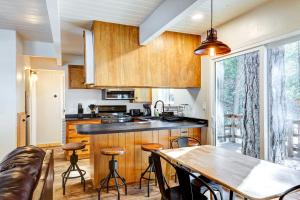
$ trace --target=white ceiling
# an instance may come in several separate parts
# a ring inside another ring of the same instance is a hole
[[[179,32],[196,34],[200,34],[206,31],[210,26],[210,0],[203,0],[197,2],[195,6],[174,26],[169,29],[171,31]],[[213,0],[213,25],[218,26],[227,22],[239,16],[270,0]],[[199,20],[192,20],[192,18],[195,14],[199,14],[203,15],[203,18]]]
[[[47,10],[46,4],[45,0],[0,0],[0,29],[9,29],[16,30],[24,40],[30,40],[46,42],[52,42],[52,38],[50,25]]]
[[[83,55],[82,29],[85,28],[89,29],[93,20],[103,21],[137,26],[141,24],[146,17],[157,7],[158,7],[163,0],[60,0],[61,25],[62,31],[62,52],[68,54]],[[168,29],[171,31],[198,34],[205,32],[210,27],[210,0],[204,0],[197,2],[196,6],[185,15],[181,19],[176,25]],[[226,22],[270,0],[214,0],[214,25],[217,26]],[[203,15],[203,19],[195,21],[191,19],[192,15],[199,13]]]
[[[82,33],[83,29],[90,29],[93,20],[97,20],[116,23],[139,26],[164,0],[58,0],[59,2],[61,21],[61,37],[62,53],[67,54],[83,55],[83,44]],[[16,30],[24,40],[30,40],[46,42],[53,42],[46,1],[50,0],[0,0],[0,29],[12,29]],[[199,0],[196,5],[175,24],[168,30],[173,31],[197,34],[201,34],[208,29],[210,22],[210,0]],[[214,0],[214,25],[217,26],[226,22],[270,0]],[[200,20],[194,21],[190,17],[200,12],[204,17]]]
[[[82,36],[82,32],[83,28],[90,29],[93,20],[97,20],[122,24],[138,26],[163,0],[60,0],[61,25],[62,33],[62,52],[70,54],[83,55],[83,45]]]

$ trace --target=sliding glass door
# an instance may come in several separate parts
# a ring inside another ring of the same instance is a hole
[[[268,118],[268,125],[269,129],[268,134],[268,152],[270,161],[283,164],[300,170],[300,41],[286,44],[269,48],[268,49]]]
[[[253,52],[226,59],[216,62],[216,145],[248,155],[259,158],[260,156],[260,145],[259,100],[259,67],[260,63],[259,58],[259,51]]]

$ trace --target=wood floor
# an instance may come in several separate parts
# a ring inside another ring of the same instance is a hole
[[[83,187],[80,183],[80,179],[74,179],[68,180],[66,188],[66,193],[64,196],[63,194],[61,182],[62,181],[61,174],[67,169],[69,165],[69,161],[65,160],[63,151],[59,148],[54,148],[54,160],[55,158],[54,165],[55,174],[54,187],[54,200],[95,200],[98,198],[96,190],[92,188],[92,183],[90,179],[89,170],[90,172],[89,165],[89,159],[79,160],[78,164],[80,168],[87,171],[87,174],[85,175],[86,181],[86,192],[83,191]],[[121,193],[121,200],[160,200],[161,198],[160,193],[158,187],[152,185],[151,190],[150,197],[147,197],[146,193],[147,195],[145,184],[140,191],[139,185],[128,185],[128,195],[125,197],[123,187]],[[113,200],[117,199],[117,192],[112,188],[108,194],[104,190],[101,194],[101,199],[106,200]],[[300,200],[300,193],[297,193],[284,200]],[[228,193],[226,192],[222,195],[224,195],[224,199],[228,199]],[[236,200],[241,199],[237,197]]]
[[[63,152],[60,148],[54,148],[54,156],[55,160],[54,165],[55,174],[54,187],[54,200],[80,200],[78,199],[87,200],[96,200],[98,197],[97,191],[92,187],[92,183],[90,179],[89,170],[90,172],[89,165],[89,159],[78,160],[79,167],[88,172],[85,176],[86,182],[86,192],[83,191],[83,187],[80,183],[80,179],[67,180],[66,193],[64,196],[63,193],[61,182],[62,181],[61,174],[67,169],[69,165],[69,161],[65,160]],[[121,194],[121,199],[128,200],[161,200],[159,189],[155,186],[151,187],[150,197],[147,197],[146,186],[142,187],[142,190],[139,189],[139,185],[128,185],[128,192],[127,196],[124,195],[124,191],[122,187]],[[115,190],[111,189],[107,194],[105,190],[101,194],[101,199],[106,200],[113,200],[117,199],[117,194]]]

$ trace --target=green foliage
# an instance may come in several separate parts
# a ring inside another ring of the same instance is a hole
[[[284,59],[285,67],[285,85],[287,98],[291,100],[300,100],[300,65],[300,46],[299,42],[296,42],[285,45],[285,61]]]
[[[234,99],[236,91],[235,90],[237,75],[237,61],[238,61],[236,57],[232,57],[234,58],[230,58],[223,61],[224,71],[224,94],[223,92],[224,113],[233,113],[234,103]]]

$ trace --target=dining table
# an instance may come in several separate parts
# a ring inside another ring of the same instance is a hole
[[[267,200],[280,197],[284,192],[293,187],[300,184],[300,171],[267,161],[255,158],[222,148],[209,145],[204,145],[200,146],[197,146],[172,149],[159,150],[160,155],[167,159],[174,164],[182,166],[188,169],[192,172],[198,173],[230,190],[229,200],[233,200],[236,193],[246,199],[261,200]]]

